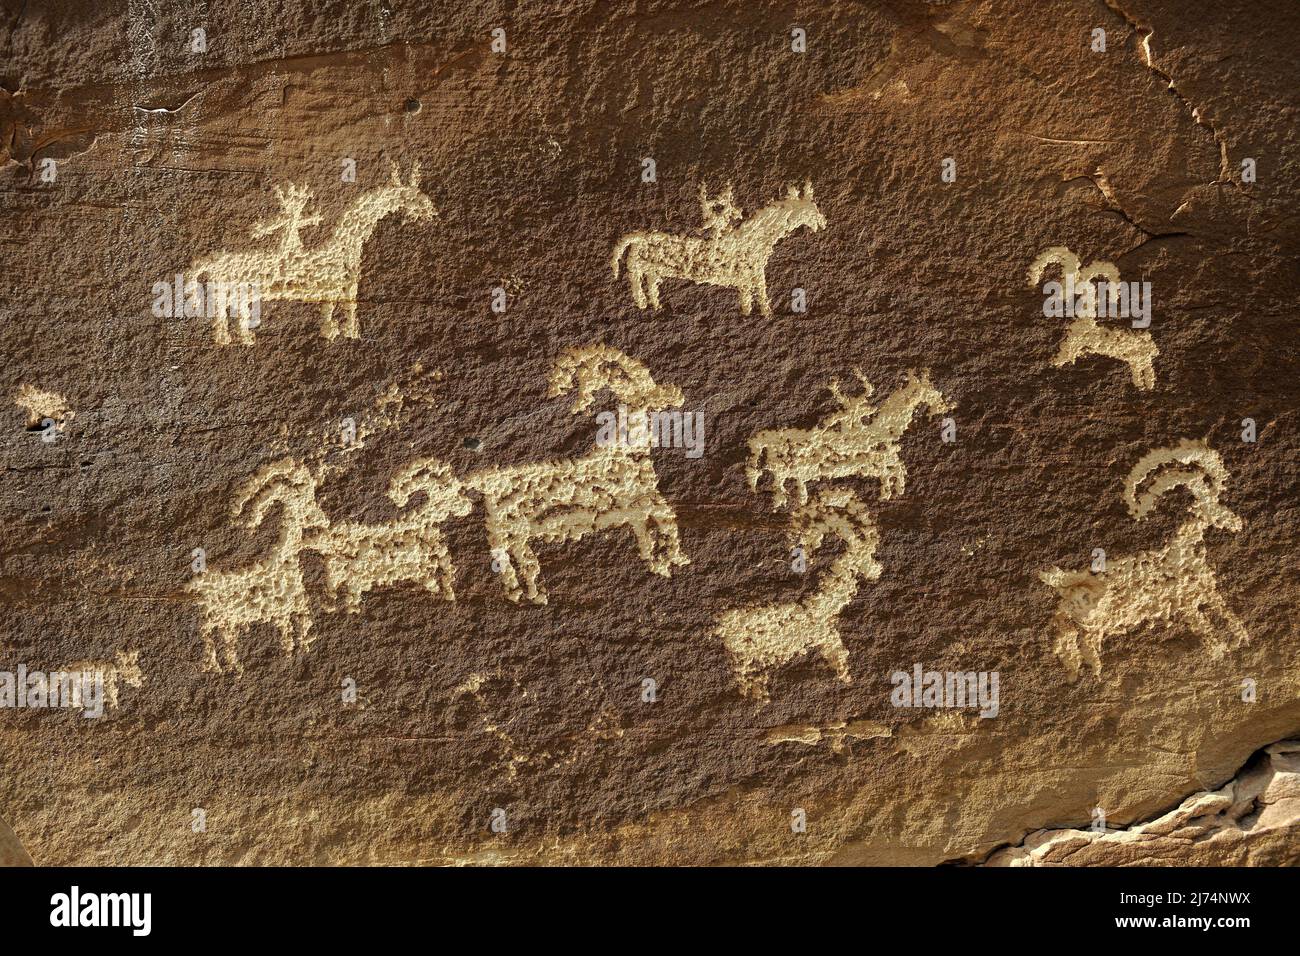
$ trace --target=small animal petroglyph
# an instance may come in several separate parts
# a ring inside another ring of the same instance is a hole
[[[1110,262],[1096,261],[1084,268],[1075,254],[1065,247],[1051,247],[1040,254],[1029,267],[1028,278],[1030,287],[1036,287],[1050,266],[1054,264],[1060,268],[1066,288],[1073,290],[1079,295],[1079,305],[1051,365],[1057,367],[1071,364],[1084,355],[1095,354],[1117,359],[1129,365],[1133,384],[1143,390],[1154,388],[1155,378],[1153,362],[1159,352],[1150,334],[1142,329],[1107,329],[1096,321],[1098,300],[1095,282],[1105,282],[1112,307],[1117,300],[1120,289],[1120,276],[1117,268]]]
[[[119,651],[113,661],[97,660],[81,660],[59,669],[63,672],[98,675],[103,681],[105,707],[110,710],[118,707],[121,690],[123,685],[138,689],[143,686],[144,676],[139,664],[140,650]],[[71,683],[70,707],[82,707],[82,685],[75,681]]]
[[[243,672],[239,659],[239,639],[244,629],[267,622],[278,629],[285,654],[292,655],[296,647],[307,651],[312,622],[300,561],[306,535],[313,530],[328,528],[329,520],[316,503],[317,478],[304,466],[286,458],[261,468],[242,488],[230,513],[237,519],[246,513],[245,528],[257,529],[276,505],[280,506],[280,536],[269,555],[248,567],[231,570],[208,570],[187,584],[187,590],[196,596],[201,606],[205,669],[219,673],[226,671]],[[220,656],[214,637],[221,636]]]
[[[420,458],[406,465],[390,482],[388,497],[398,508],[405,508],[414,496],[423,495],[425,500],[389,521],[373,525],[350,522],[337,523],[306,538],[305,547],[323,554],[327,584],[332,594],[345,590],[344,607],[350,614],[359,612],[362,596],[372,588],[411,581],[423,585],[429,592],[454,601],[454,567],[438,527],[450,516],[467,516],[472,506],[448,466],[431,458]]]
[[[654,573],[669,577],[672,567],[690,563],[680,549],[675,513],[660,493],[653,463],[646,444],[618,442],[598,447],[583,458],[496,468],[468,475],[465,484],[483,494],[489,544],[508,597],[517,602],[522,594],[535,603],[547,603],[545,591],[539,584],[540,565],[529,541],[560,542],[575,541],[589,534],[627,525],[635,535],[640,556]],[[656,385],[645,366],[610,346],[591,346],[568,350],[558,361],[549,379],[549,395],[553,397],[577,390],[573,413],[589,408],[600,390],[606,389],[628,408],[629,419],[682,404],[682,394],[676,387]],[[523,591],[515,569],[516,563],[523,577]]]
[[[1040,580],[1059,591],[1060,603],[1054,618],[1058,634],[1054,650],[1069,671],[1071,680],[1077,679],[1082,664],[1088,664],[1096,677],[1101,673],[1101,645],[1108,636],[1124,634],[1147,622],[1170,621],[1182,622],[1208,643],[1212,659],[1220,657],[1230,648],[1224,634],[1232,636],[1234,646],[1247,643],[1250,637],[1241,621],[1227,606],[1218,589],[1215,570],[1208,562],[1203,534],[1211,527],[1232,532],[1241,530],[1242,520],[1219,502],[1229,477],[1220,456],[1203,441],[1183,440],[1178,446],[1151,451],[1134,466],[1126,481],[1124,497],[1131,515],[1141,521],[1167,491],[1184,486],[1194,498],[1187,518],[1163,548],[1107,561],[1105,572],[1065,571],[1055,567],[1039,573]]]
[[[926,406],[932,416],[950,412],[954,406],[930,382],[928,370],[919,376],[908,371],[905,384],[887,397],[878,409],[868,402],[875,389],[859,372],[855,372],[864,390],[852,399],[841,392],[837,381],[832,381],[830,391],[842,408],[812,427],[763,430],[750,437],[746,474],[750,488],[755,491],[765,470],[772,475],[775,507],[782,507],[787,499],[786,482],[795,481],[800,503],[808,502],[808,484],[822,480],[849,477],[878,477],[881,482],[881,499],[887,499],[904,491],[906,470],[900,456],[899,439],[909,426],[916,408]]]
[[[13,403],[26,412],[26,424],[29,429],[50,423],[56,431],[62,432],[75,415],[67,400],[61,395],[24,383],[18,387]]]
[[[750,315],[755,298],[763,315],[770,316],[765,270],[776,243],[804,225],[817,232],[827,223],[814,201],[811,184],[805,184],[802,192],[792,186],[785,197],[755,212],[746,221],[733,201],[731,186],[717,199],[710,199],[705,188],[701,186],[701,200],[706,236],[678,235],[655,231],[639,231],[624,235],[617,243],[611,260],[616,279],[626,252],[627,277],[635,303],[640,308],[660,309],[659,284],[666,279],[674,278],[737,289],[742,314]]]
[[[883,569],[874,556],[880,538],[866,507],[847,489],[826,490],[792,513],[792,538],[811,556],[831,533],[844,542],[844,550],[808,597],[799,601],[731,610],[721,615],[715,634],[727,649],[739,687],[743,693],[766,701],[768,681],[772,670],[810,651],[818,651],[842,682],[850,682],[846,653],[837,628],[837,617],[857,593],[861,581],[877,580]]]
[[[278,219],[257,224],[252,234],[259,239],[280,232],[279,246],[250,251],[222,252],[194,262],[189,269],[192,280],[228,287],[250,287],[257,290],[259,301],[293,301],[317,304],[321,312],[321,334],[332,341],[341,331],[333,315],[338,306],[344,311],[343,334],[351,339],[360,336],[355,312],[363,245],[383,218],[401,212],[418,222],[438,215],[431,199],[420,190],[420,169],[416,163],[407,184],[402,183],[394,164],[390,183],[362,193],[340,217],[331,237],[315,247],[305,247],[300,236],[301,229],[319,224],[320,216],[303,216],[312,195],[308,189],[294,185],[274,191],[283,211]],[[241,297],[237,303],[239,340],[246,345],[254,344],[249,299]],[[225,307],[214,321],[214,340],[222,346],[231,342]]]

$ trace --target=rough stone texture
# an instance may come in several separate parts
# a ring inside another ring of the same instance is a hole
[[[568,862],[925,864],[1006,859],[1075,863],[1298,863],[1293,750],[1233,781],[1255,751],[1299,733],[1300,349],[1297,336],[1297,5],[1234,2],[536,3],[130,3],[6,3],[0,19],[0,302],[7,429],[0,578],[0,670],[96,661],[120,676],[118,705],[97,721],[66,711],[0,710],[0,810],[39,864]],[[312,644],[286,655],[270,622],[242,633],[239,673],[207,670],[190,555],[205,548],[210,574],[258,565],[283,541],[288,504],[251,531],[230,515],[241,486],[262,469],[291,458],[314,476],[292,487],[331,527],[396,521],[389,481],[417,457],[437,458],[457,477],[591,454],[595,412],[618,404],[607,391],[575,415],[572,394],[548,396],[548,376],[566,351],[600,344],[622,351],[706,420],[704,456],[661,447],[646,454],[690,562],[656,576],[626,528],[536,546],[548,603],[512,602],[492,566],[482,493],[436,527],[455,568],[453,602],[410,582],[375,585],[352,614],[329,601],[323,546],[299,551]],[[764,429],[814,429],[839,410],[829,383],[856,397],[855,368],[875,386],[875,407],[922,369],[951,406],[956,442],[941,441],[941,417],[922,410],[897,442],[907,484],[886,499],[878,478],[845,476],[810,489],[854,493],[878,531],[876,579],[863,576],[834,623],[848,681],[807,643],[770,669],[765,698],[743,692],[716,626],[728,610],[809,600],[856,537],[829,533],[801,576],[790,568],[795,508],[746,483],[747,440]],[[314,304],[266,301],[252,346],[216,343],[209,321],[154,317],[152,286],[219,252],[275,248],[250,230],[277,215],[276,187],[308,185],[321,223],[300,233],[307,248],[322,243],[358,197],[419,165],[438,218],[384,217],[361,248],[356,337],[322,338]],[[1155,612],[1102,644],[1099,675],[1058,658],[1058,595],[1038,574],[1163,549],[1212,492],[1185,480],[1136,521],[1123,483],[1146,454],[1204,440],[1227,475],[1214,503],[1241,520],[1202,535],[1216,590],[1250,638],[1214,657],[1215,635]],[[809,182],[826,228],[803,228],[776,245],[765,273],[773,314],[741,313],[736,290],[667,279],[659,311],[639,308],[609,260],[619,238],[640,229],[703,237],[698,189],[729,185],[745,217]],[[1154,388],[1139,388],[1124,362],[1093,354],[1053,367],[1066,321],[1046,318],[1028,266],[1057,245],[1153,285]],[[890,673],[926,668],[1000,673],[999,715],[892,707]],[[1086,828],[1093,809],[1143,837],[1029,833]],[[791,27],[807,29],[807,53],[790,52]],[[357,160],[356,183],[339,181],[343,157]],[[343,445],[342,419],[356,421],[360,442]],[[791,312],[793,288],[807,289],[808,312]],[[196,27],[207,29],[207,53],[188,50]],[[641,158],[655,158],[657,182],[641,182]],[[1257,160],[1258,182],[1241,182],[1244,158]],[[1107,52],[1089,49],[1093,28],[1106,29]]]
[[[997,866],[1138,865],[1151,866],[1176,865],[1283,865],[1294,860],[1296,842],[1300,835],[1300,741],[1288,741],[1268,746],[1258,760],[1218,791],[1194,794],[1175,809],[1153,821],[1118,831],[1040,830],[1029,836],[1021,845],[996,852],[988,862]]]

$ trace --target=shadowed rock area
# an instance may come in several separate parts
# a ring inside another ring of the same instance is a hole
[[[0,423],[0,675],[0,816],[0,861],[46,864],[1298,864],[1296,744],[1300,731],[1300,244],[1297,221],[1300,7],[1200,0],[701,2],[410,3],[50,2],[0,13]]]

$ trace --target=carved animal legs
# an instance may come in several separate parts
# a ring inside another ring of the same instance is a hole
[[[666,577],[671,576],[672,567],[690,564],[689,558],[682,552],[674,514],[664,500],[660,498],[650,508],[643,524],[634,526],[639,542],[644,538],[646,545],[641,548],[642,556],[648,563],[653,573]]]
[[[343,326],[343,333],[346,337],[354,339],[359,338],[359,329],[357,319],[357,287],[354,283],[347,291],[348,298],[343,304],[345,319]]]
[[[639,262],[634,255],[630,255],[627,264],[627,278],[634,301],[638,308],[645,309],[648,305],[645,289],[645,277],[644,272]]]
[[[254,335],[252,331],[253,326],[250,325],[252,318],[251,310],[246,303],[241,303],[238,308],[239,315],[238,330],[239,338],[242,345],[249,346],[254,345]]]
[[[455,600],[454,587],[454,568],[446,547],[439,542],[437,546],[433,569],[423,582],[426,589],[436,595],[440,595],[447,600]]]
[[[224,346],[231,344],[231,337],[228,326],[228,317],[225,311],[220,311],[213,321],[213,328],[214,340],[216,344]]]
[[[647,273],[645,281],[647,282],[648,290],[648,298],[650,306],[653,310],[659,310],[661,306],[659,291],[659,285],[662,280],[661,277],[654,273]]]
[[[753,297],[752,290],[742,282],[737,288],[738,300],[739,306],[743,315],[747,316],[752,313]]]
[[[752,286],[756,294],[760,311],[763,316],[769,318],[772,316],[772,311],[768,296],[765,275],[762,271],[756,271],[752,279]]]
[[[847,684],[852,682],[847,663],[848,654],[838,634],[828,627],[826,632],[815,646],[827,664],[831,666],[840,681]]]
[[[321,302],[321,338],[328,338],[332,343],[338,336],[338,324],[334,320],[334,302]]]
[[[204,653],[204,670],[218,674],[232,672],[242,675],[243,669],[238,658],[239,633],[241,626],[234,624],[205,624],[203,631]],[[223,666],[219,658],[214,637],[214,631],[220,634],[225,665]]]

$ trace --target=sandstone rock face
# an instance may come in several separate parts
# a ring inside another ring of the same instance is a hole
[[[658,2],[277,4],[133,0],[23,5],[0,16],[0,319],[5,422],[0,616],[0,815],[0,860],[58,864],[526,863],[1143,865],[1299,863],[1300,607],[1300,264],[1296,225],[1299,7],[1200,0],[828,3]]]

